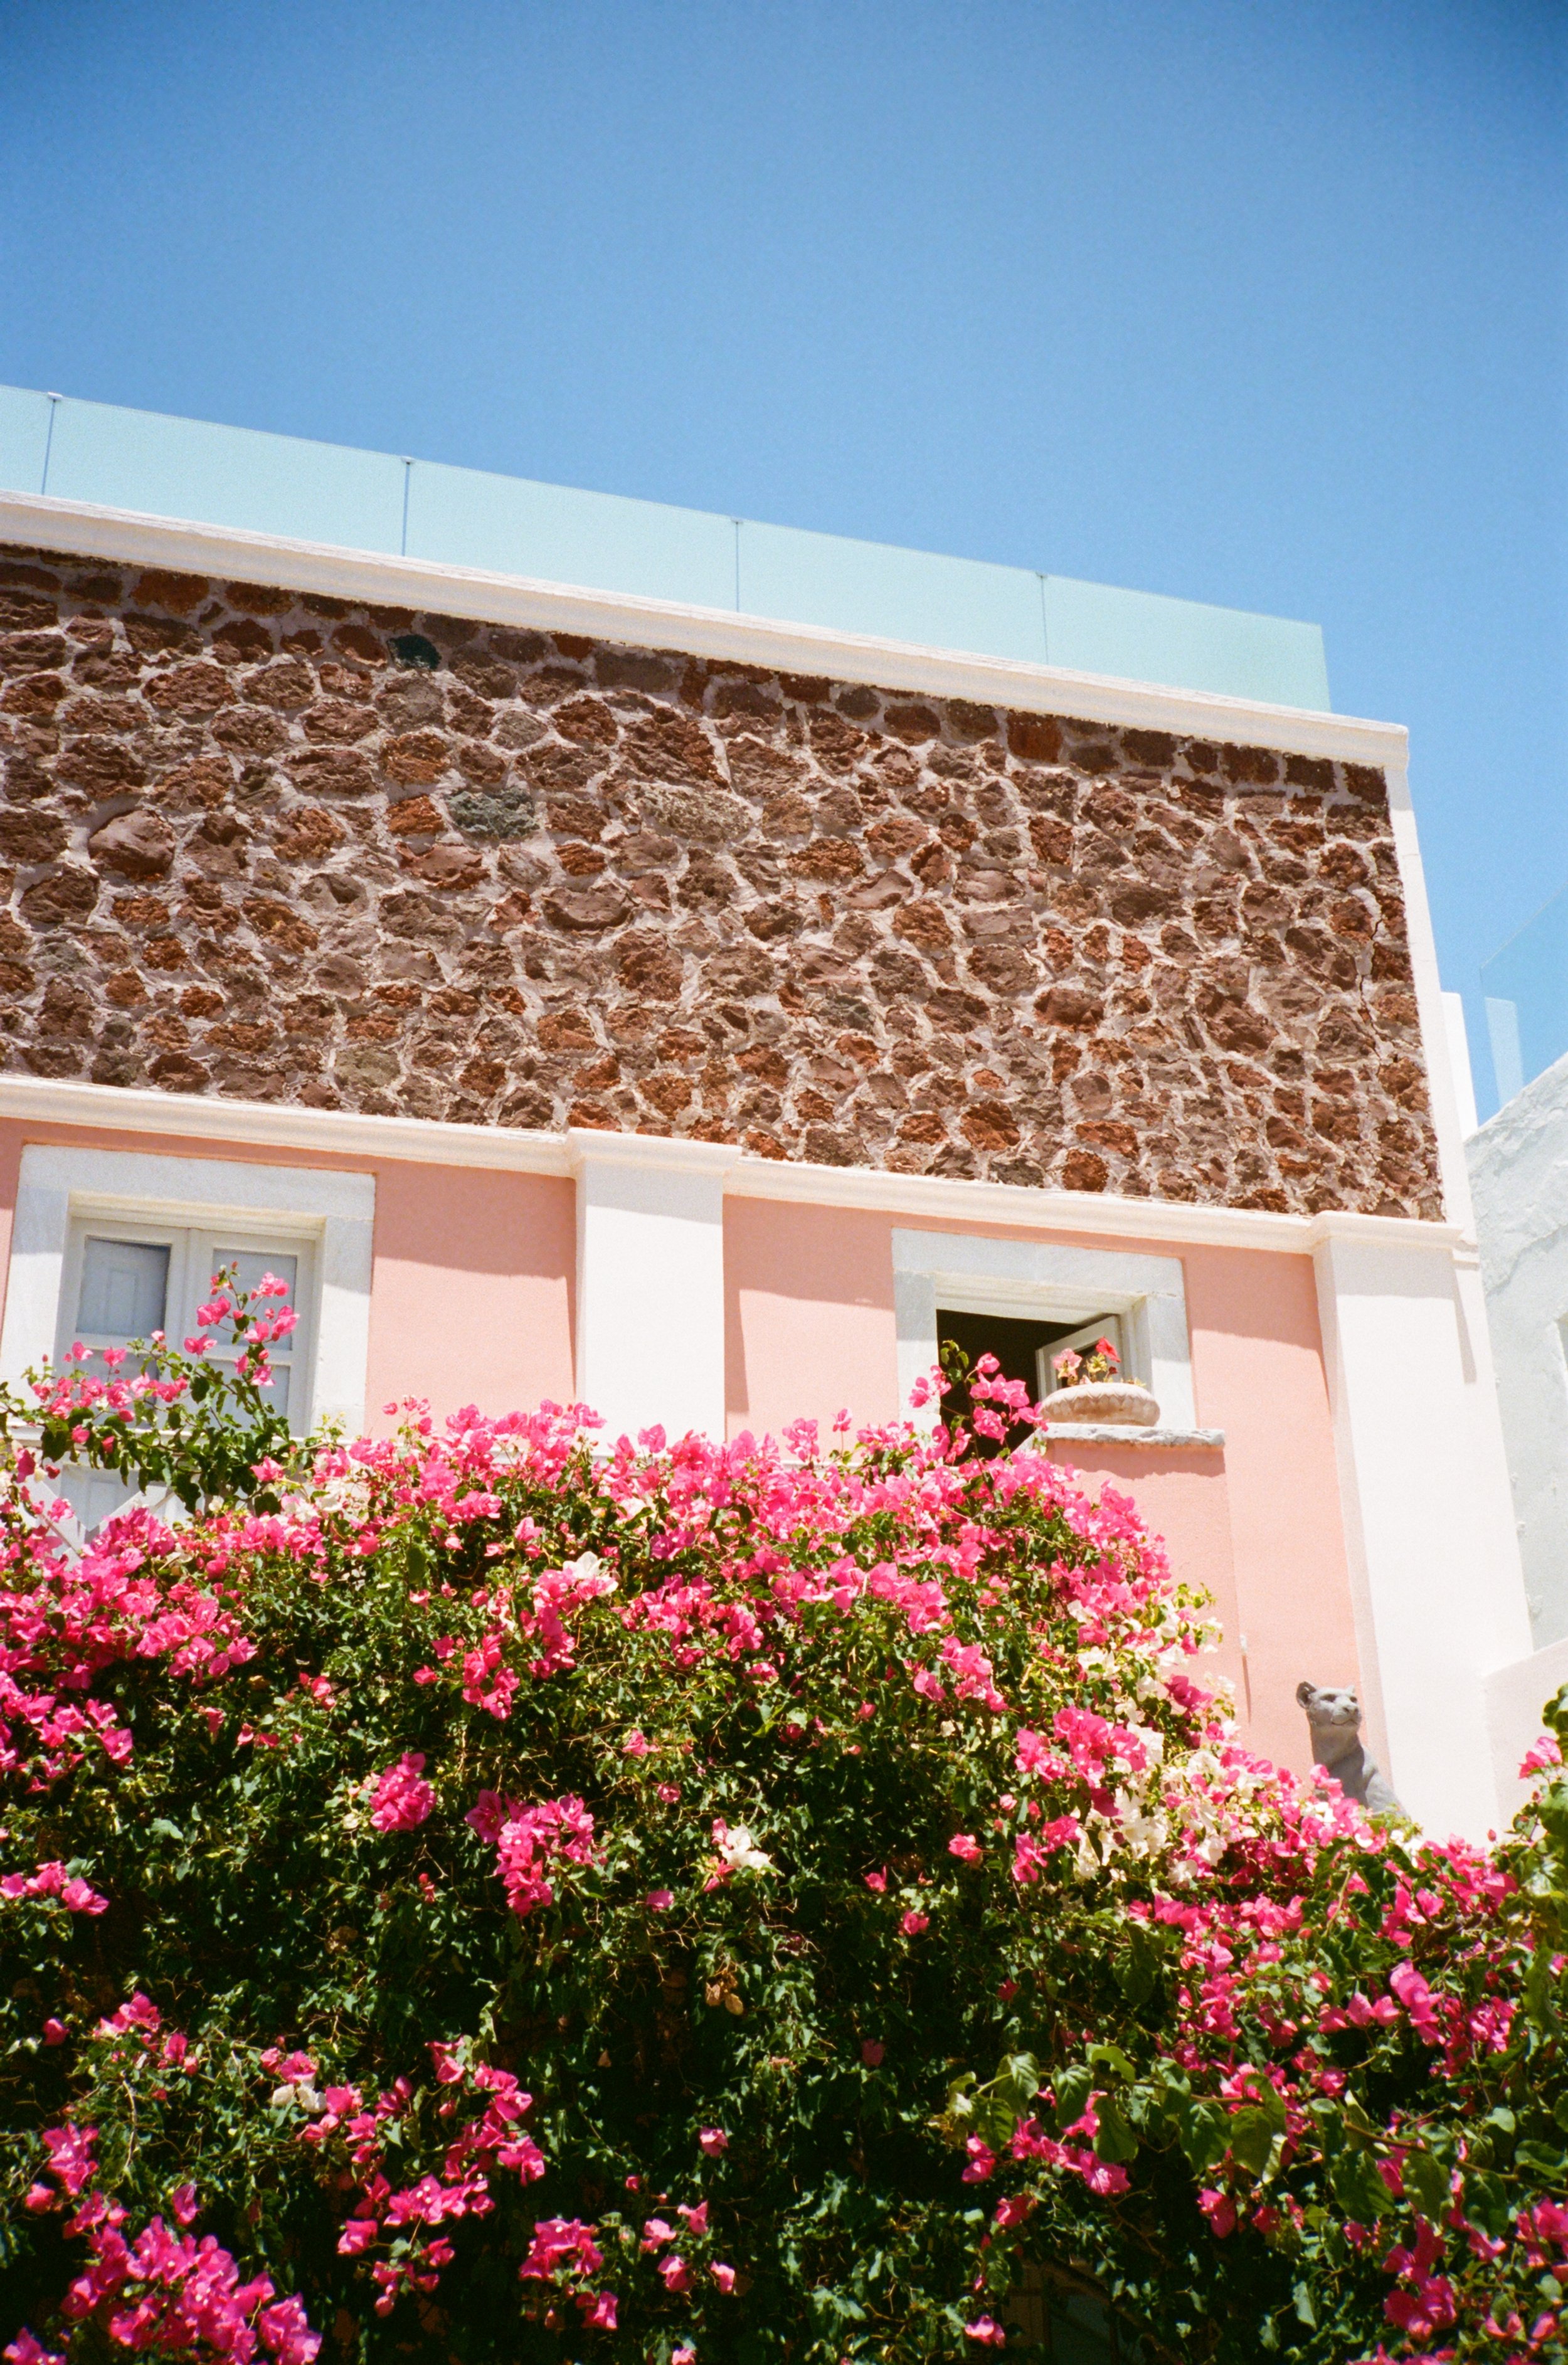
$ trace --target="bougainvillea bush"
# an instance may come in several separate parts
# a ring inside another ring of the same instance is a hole
[[[1198,1678],[1202,1616],[1125,1501],[1090,1502],[1036,1451],[979,1456],[966,1433],[795,1429],[781,1440],[607,1440],[580,1408],[434,1423],[413,1407],[379,1440],[291,1441],[262,1396],[271,1307],[241,1304],[239,1374],[161,1341],[117,1371],[78,1363],[9,1408],[1,1603],[4,2290],[12,2365],[154,2349],[177,2359],[657,2359],[657,2365],[975,2358],[1029,2347],[1019,2292],[1096,2293],[1117,2313],[1124,2355],[1222,2360],[1556,2357],[1568,2238],[1562,1978],[1568,1902],[1568,1785],[1545,1738],[1534,1806],[1494,1854],[1430,1843],[1249,1757]],[[49,1476],[70,1455],[174,1488],[175,1519],[136,1508],[71,1549]],[[969,1397],[976,1427],[1012,1430],[1021,1393],[982,1373]]]

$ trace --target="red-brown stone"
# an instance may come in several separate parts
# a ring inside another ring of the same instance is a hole
[[[8,718],[0,858],[13,866],[0,939],[13,1062],[41,1073],[546,1127],[581,1121],[747,1143],[755,1153],[1264,1207],[1439,1208],[1435,1160],[1399,882],[1381,775],[1319,758],[893,693],[446,619],[353,610],[344,600],[96,569],[90,578],[23,553],[0,578],[0,711]],[[446,656],[431,674],[388,665],[386,635],[415,630]],[[174,890],[114,897],[113,923],[92,925],[99,869]],[[72,964],[36,973],[34,931],[67,931]],[[223,890],[251,877],[241,910]]]

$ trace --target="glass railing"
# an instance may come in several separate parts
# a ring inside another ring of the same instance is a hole
[[[1498,1104],[1506,1102],[1568,1051],[1568,886],[1564,886],[1482,967],[1481,979],[1488,1044]]]
[[[647,501],[16,388],[0,387],[0,488],[588,588],[649,598],[942,648],[1320,711],[1330,707],[1320,627],[1015,567],[913,551]]]

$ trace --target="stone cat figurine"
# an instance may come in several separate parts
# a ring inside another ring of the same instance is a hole
[[[1307,1715],[1315,1760],[1336,1777],[1346,1796],[1362,1804],[1371,1814],[1398,1809],[1399,1800],[1375,1764],[1367,1757],[1361,1738],[1361,1709],[1353,1688],[1319,1687],[1305,1680],[1297,1686],[1296,1698]]]

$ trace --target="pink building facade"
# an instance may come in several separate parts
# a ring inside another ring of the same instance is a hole
[[[955,1319],[1050,1341],[1111,1323],[1161,1415],[1151,1431],[1051,1430],[1054,1456],[1135,1497],[1184,1578],[1212,1593],[1243,1738],[1298,1769],[1311,1762],[1296,1682],[1358,1685],[1376,1755],[1425,1823],[1480,1834],[1512,1809],[1512,1767],[1560,1671],[1530,1650],[1401,730],[1342,718],[10,495],[0,499],[4,1068],[0,1070],[0,1370],[182,1316],[218,1256],[289,1261],[302,1319],[287,1382],[291,1419],[379,1429],[407,1396],[445,1410],[581,1398],[620,1429],[726,1433],[895,1418]]]

